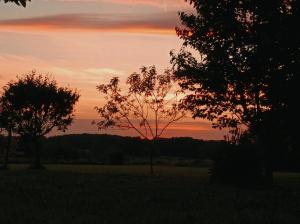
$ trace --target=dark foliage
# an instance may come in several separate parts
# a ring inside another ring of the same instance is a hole
[[[268,177],[271,181],[272,172],[271,161],[273,145],[286,143],[286,148],[291,147],[295,148],[296,136],[294,126],[299,127],[297,119],[297,89],[300,85],[299,78],[300,54],[300,34],[297,29],[300,18],[300,10],[298,2],[294,0],[277,0],[255,1],[243,0],[239,1],[229,0],[212,1],[208,0],[187,0],[196,9],[194,14],[180,12],[180,18],[183,26],[177,28],[177,34],[184,41],[184,45],[192,48],[200,54],[200,58],[183,48],[177,55],[172,52],[172,61],[177,76],[180,80],[182,88],[191,92],[187,97],[185,101],[186,108],[192,111],[194,116],[211,120],[216,128],[244,126],[256,136],[255,142],[262,151],[265,166],[268,170]]]
[[[258,154],[259,153],[257,149],[253,148],[253,145],[241,145],[237,146],[228,144],[227,146],[223,148],[219,153],[215,155],[213,168],[211,170],[211,175],[210,179],[211,183],[217,183],[233,185],[245,187],[250,187],[261,186],[263,183],[263,171],[261,162],[260,158]]]
[[[124,163],[124,155],[122,151],[122,150],[114,148],[110,148],[109,150],[105,152],[106,156],[107,156],[108,162],[111,165],[123,165]]]
[[[149,67],[142,67],[140,73],[134,73],[129,76],[126,81],[126,88],[121,88],[119,78],[117,77],[112,78],[108,84],[102,84],[97,86],[97,90],[102,94],[105,100],[105,104],[100,107],[95,108],[100,116],[100,120],[96,123],[99,129],[117,128],[120,129],[132,129],[142,138],[153,143],[149,143],[150,147],[150,171],[153,175],[153,155],[155,148],[155,142],[161,137],[171,124],[180,120],[186,116],[186,110],[181,105],[181,99],[183,95],[183,91],[179,90],[177,83],[171,70],[165,70],[164,74],[159,74],[155,66]],[[169,97],[170,95],[175,97]]]
[[[5,3],[10,2],[12,2],[18,5],[23,5],[21,6],[26,7],[26,3],[32,0],[3,0]]]
[[[108,158],[108,154],[110,150],[117,149],[121,151],[127,156],[140,157],[147,156],[147,144],[139,138],[124,137],[109,135],[83,134],[76,135],[69,135],[50,137],[46,139],[43,144],[44,146],[44,156],[47,160],[56,162],[93,163],[106,163]]]
[[[263,120],[264,112],[268,113],[281,110],[285,111],[294,97],[295,89],[299,83],[299,79],[297,75],[300,61],[300,35],[296,28],[299,20],[299,5],[293,0],[260,1],[254,2],[246,0],[238,1],[229,0],[213,1],[190,0],[196,11],[196,14],[180,13],[180,17],[183,26],[177,29],[177,34],[184,42],[184,46],[190,46],[201,54],[201,60],[197,60],[191,53],[183,49],[178,55],[172,54],[172,62],[176,69],[176,76],[181,79],[181,86],[192,91],[186,101],[188,108],[192,110],[195,117],[202,117],[214,121],[216,127],[234,127],[239,124],[251,126],[256,126]]]
[[[58,87],[55,81],[46,76],[38,75],[34,72],[17,79],[19,80],[9,83],[3,88],[4,92],[1,98],[2,112],[2,125],[11,128],[13,132],[21,136],[23,143],[25,143],[27,148],[34,148],[35,156],[35,165],[40,168],[39,154],[40,154],[39,150],[42,139],[42,137],[51,132],[55,128],[61,131],[65,131],[72,122],[74,115],[74,107],[79,98],[79,96],[77,92],[67,88]]]
[[[42,142],[42,150],[43,160],[48,163],[98,164],[110,163],[109,157],[110,151],[115,151],[120,152],[123,156],[123,162],[126,164],[144,164],[148,162],[149,146],[147,142],[139,138],[108,135],[84,134],[67,135],[44,138]],[[234,147],[229,148],[227,143],[223,141],[207,141],[188,138],[172,138],[168,139],[160,139],[157,143],[157,149],[154,151],[157,158],[157,164],[162,164],[184,166],[211,166],[211,160],[218,161],[224,158],[228,158],[234,155]],[[274,170],[279,171],[300,171],[300,155],[299,150],[289,150],[279,147],[279,149],[275,148],[272,157]],[[28,150],[19,137],[13,137],[10,161],[16,163],[25,163],[32,155],[32,151]],[[249,157],[256,164],[258,152],[256,147],[252,146],[245,153],[245,157],[249,152]],[[6,144],[7,141],[2,136],[2,144]],[[3,146],[0,152],[0,157],[5,151]],[[250,151],[255,154],[250,156]]]
[[[43,156],[44,160],[53,163],[105,163],[109,162],[109,155],[111,151],[121,152],[124,158],[124,163],[143,163],[148,162],[149,150],[149,142],[133,137],[125,137],[109,135],[81,134],[76,135],[68,135],[51,137],[43,139]],[[182,160],[189,161],[209,159],[216,153],[218,153],[224,144],[222,141],[206,141],[189,138],[173,138],[169,139],[160,139],[156,144],[155,154],[158,160],[168,164],[172,161]],[[26,154],[22,158],[27,158],[29,152],[23,149],[23,143],[20,143],[17,150],[19,154],[24,153]]]

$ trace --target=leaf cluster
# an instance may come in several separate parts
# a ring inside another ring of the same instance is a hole
[[[37,137],[47,135],[55,126],[58,130],[65,131],[68,125],[70,125],[73,119],[74,107],[79,98],[79,94],[77,92],[67,88],[62,87],[58,87],[57,82],[47,76],[44,76],[33,71],[34,72],[18,78],[18,80],[10,82],[3,88],[3,94],[1,98],[2,112],[1,111],[2,122],[4,126],[12,128],[14,132],[22,136],[32,137]]]
[[[179,13],[182,25],[176,28],[177,34],[184,42],[184,46],[178,54],[171,52],[171,60],[182,88],[191,91],[185,102],[187,107],[192,111],[194,116],[208,119],[214,122],[214,127],[235,127],[242,124],[248,126],[258,126],[263,122],[264,114],[270,111],[283,110],[294,104],[294,96],[296,92],[295,83],[299,83],[298,69],[300,60],[300,36],[297,30],[299,18],[299,6],[295,0],[270,0],[253,2],[249,0],[190,0],[188,1],[194,8],[196,12],[192,14],[183,12]],[[191,53],[191,49],[198,54]]]
[[[30,0],[4,0],[4,3],[11,2],[12,2],[20,6],[21,5],[24,7],[26,7],[26,3],[29,1],[32,1]]]
[[[127,78],[126,85],[126,90],[122,91],[120,84],[119,78],[116,77],[110,80],[110,84],[104,84],[97,86],[98,91],[104,95],[105,103],[102,107],[95,107],[102,119],[97,124],[100,129],[113,128],[135,129],[142,138],[151,139],[159,138],[168,127],[170,124],[179,120],[185,116],[185,110],[181,105],[181,100],[183,97],[183,93],[178,87],[176,90],[176,84],[174,76],[170,70],[166,70],[163,74],[158,74],[155,65],[151,67],[142,67],[140,73],[133,73]]]

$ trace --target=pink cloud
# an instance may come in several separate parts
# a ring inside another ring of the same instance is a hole
[[[0,29],[5,30],[14,30],[18,28],[28,30],[61,30],[83,30],[100,31],[129,32],[154,33],[161,34],[175,34],[174,27],[180,23],[176,12],[168,12],[168,13],[140,14],[120,14],[116,16],[115,14],[66,14],[50,16],[5,20],[0,21]]]
[[[148,5],[165,6],[172,7],[185,6],[189,4],[184,0],[106,0],[104,1],[111,2],[126,4],[144,4]]]
[[[184,0],[60,0],[58,1],[73,2],[105,2],[122,4],[139,5],[148,5],[162,7],[171,7],[169,8],[181,6],[182,7],[187,7],[188,5],[188,3]]]

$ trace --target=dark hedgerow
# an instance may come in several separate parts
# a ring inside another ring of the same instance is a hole
[[[122,150],[122,149],[111,147],[107,149],[105,153],[106,154],[107,162],[108,164],[113,165],[123,165],[124,163],[124,154]]]
[[[244,187],[250,187],[261,186],[263,183],[263,171],[259,157],[257,149],[253,146],[244,144],[238,146],[229,144],[223,148],[223,150],[214,159],[214,164],[211,170],[211,174],[210,179],[211,183],[226,184],[239,186]]]

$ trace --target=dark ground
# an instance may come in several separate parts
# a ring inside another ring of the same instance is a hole
[[[40,223],[47,224],[63,224],[68,223],[77,224],[94,223],[135,224],[151,223],[160,224],[192,223],[215,224],[224,223],[233,224],[238,223],[245,224],[250,223],[277,224],[300,224],[300,174],[294,173],[276,173],[276,179],[277,185],[270,189],[239,189],[234,187],[210,185],[208,181],[207,169],[200,168],[156,167],[156,177],[149,177],[147,166],[86,166],[56,165],[48,166],[47,170],[41,171],[26,170],[23,165],[14,166],[8,171],[1,171],[0,194],[0,224],[17,224],[21,223],[36,224]]]

